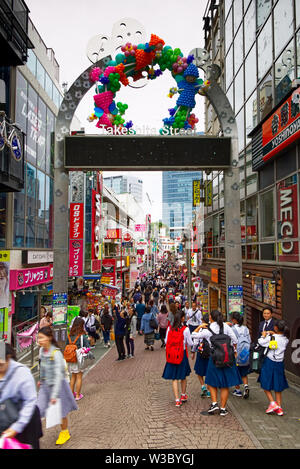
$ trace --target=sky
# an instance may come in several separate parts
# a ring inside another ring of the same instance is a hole
[[[193,48],[203,47],[204,39],[203,22],[202,18],[207,4],[207,0],[154,0],[135,0],[103,2],[96,0],[26,0],[31,19],[47,47],[54,50],[56,59],[60,67],[60,84],[67,82],[69,87],[91,64],[87,56],[87,47],[92,37],[105,35],[109,39],[112,35],[113,27],[120,19],[133,18],[143,25],[146,35],[146,40],[141,42],[148,42],[152,33],[159,36],[169,45],[173,48],[179,47],[186,57]],[[151,82],[145,80],[146,86],[140,89],[133,89],[129,87],[123,87],[117,95],[116,100],[128,104],[128,109],[125,114],[126,120],[132,120],[135,128],[144,129],[148,126],[159,131],[163,124],[162,119],[169,116],[168,109],[176,104],[176,96],[172,100],[167,97],[170,88],[176,84],[170,73],[166,71],[162,76]],[[152,202],[152,219],[156,221],[162,217],[161,203],[162,191],[162,172],[145,173],[136,174],[144,180],[144,198],[147,191]],[[94,110],[92,89],[82,101],[76,113],[87,134],[97,134],[98,130],[93,123],[88,123],[87,118]],[[196,130],[203,131],[203,98],[198,96],[195,112],[200,122]]]

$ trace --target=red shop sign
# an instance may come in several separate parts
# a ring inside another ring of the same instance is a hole
[[[278,235],[281,241],[279,245],[279,261],[292,262],[298,262],[298,256],[299,250],[298,241],[294,241],[298,236],[298,213],[297,190],[297,176],[294,176],[295,180],[294,184],[288,186],[284,186],[284,182],[278,184],[277,188],[278,206]]]
[[[101,195],[94,190],[92,192],[92,248],[91,257],[92,261],[101,259]]]
[[[70,206],[70,231],[69,236],[70,240],[72,240],[83,239],[84,235],[84,204],[82,203],[71,203]]]
[[[120,229],[108,229],[106,235],[106,239],[121,239],[122,237],[122,230]]]
[[[10,290],[12,291],[21,289],[31,287],[52,281],[53,279],[53,266],[52,264],[45,267],[41,267],[29,269],[10,270],[10,274],[9,278],[10,282]]]

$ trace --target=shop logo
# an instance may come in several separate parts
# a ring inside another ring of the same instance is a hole
[[[22,272],[19,272],[17,276],[17,281],[19,286],[22,286],[24,283],[24,276]]]

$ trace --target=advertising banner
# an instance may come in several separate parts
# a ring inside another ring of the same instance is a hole
[[[116,259],[103,259],[102,264],[102,275],[101,282],[102,284],[106,284],[114,286],[116,286]]]
[[[145,232],[145,224],[136,224],[135,227],[135,232]]]
[[[285,185],[285,180],[277,185],[277,196],[278,204],[277,202],[278,212],[277,216],[278,224],[278,239],[283,241],[279,243],[279,262],[299,262],[299,242],[294,240],[298,237],[298,208],[297,185],[297,175],[294,175],[290,180],[292,179],[292,183]]]
[[[83,239],[84,235],[83,231],[84,229],[84,204],[82,203],[71,203],[70,206],[70,225],[69,236],[70,240],[72,240]]]
[[[69,243],[69,276],[71,276],[78,277],[83,276],[83,260],[84,244],[83,240],[70,240]]]
[[[53,297],[53,325],[57,325],[64,324],[67,322],[67,316],[68,304],[67,306],[68,301],[68,297],[67,293],[60,293],[58,294],[54,294]]]
[[[10,272],[10,252],[8,251],[0,251],[0,308],[8,308],[9,306],[9,286],[10,278],[9,280]]]
[[[239,285],[235,285],[237,286],[228,286],[228,313],[230,314],[234,312],[238,312],[242,314],[243,314],[244,309],[243,304],[243,286]]]
[[[261,302],[263,301],[263,291],[262,278],[257,276],[252,276],[252,297]]]
[[[263,279],[263,302],[271,306],[276,307],[276,284],[274,283],[269,279]]]
[[[201,181],[199,180],[193,180],[193,207],[196,207],[200,205],[201,199]]]
[[[130,272],[130,289],[133,289],[137,280],[139,275],[139,271],[137,269],[136,271],[136,266],[131,266],[133,267],[131,271]]]
[[[26,288],[38,285],[49,282],[53,280],[53,265],[49,265],[45,267],[32,268],[16,270],[10,270],[10,276],[9,289],[13,291],[13,290],[17,290]]]
[[[101,222],[102,200],[101,195],[94,190],[92,192],[92,232],[91,255],[91,260],[92,272],[100,272],[101,268],[102,251],[101,236]],[[94,262],[99,261],[101,262]]]
[[[262,126],[262,138],[263,162],[266,162],[293,142],[299,138],[300,134],[300,103],[299,96],[300,88],[299,86],[288,99]]]
[[[204,185],[205,199],[205,207],[209,207],[212,206],[212,181],[205,181]]]

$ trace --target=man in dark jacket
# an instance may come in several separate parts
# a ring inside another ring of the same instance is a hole
[[[116,306],[114,311],[116,316],[115,335],[115,341],[119,357],[118,357],[117,361],[120,361],[126,359],[124,343],[124,338],[126,331],[126,321],[124,312],[123,310],[120,314],[118,307],[117,308]]]
[[[264,320],[260,322],[259,327],[259,331],[258,338],[260,338],[262,334],[263,331],[274,331],[274,327],[275,323],[273,317],[273,312],[271,307],[265,307],[263,310],[263,314]]]
[[[111,314],[110,315],[108,304],[106,303],[103,310],[101,317],[101,326],[103,334],[104,342],[104,346],[106,347],[110,347],[110,332],[112,325],[113,320]]]

